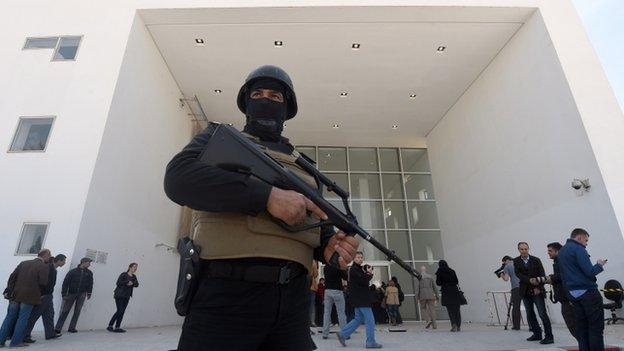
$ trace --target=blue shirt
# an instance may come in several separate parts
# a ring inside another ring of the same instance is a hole
[[[511,262],[506,264],[504,270],[505,273],[509,276],[510,280],[511,287],[512,289],[517,288],[519,288],[520,283],[519,279],[515,273],[514,265],[513,261]]]
[[[573,239],[568,239],[565,244],[559,252],[558,257],[558,264],[561,275],[562,282],[573,298],[577,298],[581,296],[588,290],[597,289],[596,279],[596,275],[603,271],[603,267],[598,264],[592,265],[588,254],[585,247],[581,244]]]

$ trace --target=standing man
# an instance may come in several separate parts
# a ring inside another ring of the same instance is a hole
[[[342,346],[346,346],[346,341],[354,331],[358,328],[360,324],[364,323],[366,327],[366,348],[382,348],[382,345],[377,343],[375,339],[375,322],[372,310],[372,295],[369,288],[369,283],[373,276],[373,267],[368,265],[362,266],[364,259],[363,253],[358,251],[355,255],[353,262],[348,275],[349,299],[355,310],[355,318],[337,333],[338,339]]]
[[[558,259],[558,254],[562,247],[562,245],[558,242],[554,242],[547,245],[547,252],[549,256],[553,261],[553,274],[547,277],[546,282],[552,284],[553,298],[553,303],[561,302],[561,312],[566,325],[572,336],[576,338],[576,327],[573,304],[569,299],[567,290],[562,281]]]
[[[542,264],[538,257],[529,255],[529,245],[525,242],[521,242],[517,244],[520,255],[513,260],[516,275],[520,280],[520,291],[527,315],[529,326],[533,334],[527,341],[534,341],[541,340],[539,344],[550,344],[554,343],[551,324],[546,310],[545,299],[545,290],[542,283],[538,282],[536,278],[545,276],[545,272]],[[545,336],[542,340],[542,330],[535,315],[534,306],[536,306],[545,331]]]
[[[328,339],[331,323],[331,318],[332,306],[335,305],[340,328],[344,328],[346,324],[345,303],[344,295],[342,289],[342,280],[347,280],[348,278],[346,270],[334,267],[331,265],[325,265],[324,268],[325,285],[324,300],[323,327],[323,339]]]
[[[603,334],[604,330],[604,319],[603,302],[596,283],[596,275],[603,271],[607,260],[599,259],[596,264],[592,265],[586,249],[589,238],[588,232],[581,228],[577,228],[572,231],[571,236],[559,252],[557,257],[562,280],[572,299],[576,323],[576,335],[580,351],[604,350]]]
[[[420,266],[421,278],[417,283],[417,288],[416,297],[418,298],[421,308],[424,312],[424,317],[428,322],[425,328],[426,329],[430,328],[437,329],[435,305],[439,299],[439,295],[435,280],[433,278],[427,271],[426,266]]]
[[[61,312],[55,328],[57,334],[61,333],[62,328],[69,313],[74,305],[74,312],[67,332],[77,333],[76,327],[78,319],[80,315],[81,309],[86,299],[91,299],[93,284],[93,275],[89,268],[92,261],[89,257],[85,257],[80,260],[79,266],[69,271],[65,277],[62,286],[62,295],[63,299],[62,303]]]
[[[504,256],[502,260],[503,264],[506,264],[500,277],[505,281],[510,281],[511,289],[511,299],[510,303],[511,307],[512,325],[512,330],[520,330],[521,318],[521,311],[520,306],[522,299],[520,292],[520,281],[516,275],[514,265],[513,259],[509,256]]]
[[[175,202],[193,209],[192,240],[201,247],[198,286],[185,319],[178,347],[179,351],[204,350],[208,347],[220,350],[311,350],[315,347],[310,336],[310,287],[308,278],[310,263],[314,259],[327,263],[336,251],[339,255],[339,265],[344,268],[352,260],[358,245],[356,239],[341,232],[335,233],[331,225],[294,233],[287,232],[270,218],[278,218],[291,226],[328,217],[307,198],[296,192],[272,186],[255,177],[228,171],[201,162],[200,156],[218,125],[210,124],[168,163],[164,182],[165,192]],[[297,112],[297,104],[292,82],[286,72],[276,66],[262,66],[250,73],[238,94],[238,108],[247,116],[244,131],[252,141],[262,146],[276,160],[292,171],[309,184],[316,187],[316,179],[293,162],[298,155],[290,141],[281,135],[285,121],[294,117]]]
[[[26,332],[25,343],[33,343],[37,340],[32,339],[31,333],[39,317],[42,317],[46,340],[53,339],[60,337],[61,333],[55,333],[54,326],[54,317],[53,294],[57,276],[57,268],[63,267],[66,262],[66,255],[60,254],[55,257],[49,259],[53,262],[48,263],[49,270],[48,277],[48,281],[46,285],[42,290],[41,304],[35,305],[30,315]]]
[[[28,322],[29,316],[34,306],[41,304],[41,290],[48,282],[48,276],[49,270],[46,262],[50,259],[51,255],[50,250],[44,249],[40,251],[35,259],[21,262],[9,277],[5,297],[10,300],[7,314],[0,329],[0,347],[4,347],[11,328],[13,331],[10,347],[14,347],[29,346],[23,342]]]

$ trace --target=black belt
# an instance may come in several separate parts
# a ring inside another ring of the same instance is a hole
[[[212,278],[219,278],[258,283],[266,283],[287,284],[293,279],[308,272],[300,263],[288,261],[281,265],[260,265],[230,260],[204,260],[202,263],[202,275]]]

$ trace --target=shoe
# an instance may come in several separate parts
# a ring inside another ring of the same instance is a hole
[[[456,332],[457,330],[457,326],[456,325],[452,325],[452,329],[449,331],[453,332]]]
[[[513,328],[512,326],[511,330],[519,331],[520,330],[519,326],[518,328]]]
[[[432,326],[432,322],[430,322],[426,325],[425,329],[427,329],[431,327]]]
[[[437,329],[437,325],[436,324],[432,324],[432,329]]]
[[[48,340],[51,340],[59,338],[62,334],[58,333],[60,334],[55,334],[55,335],[51,337],[47,337],[44,339]]]
[[[23,342],[15,346],[11,346],[8,348],[14,348],[27,347],[31,345],[28,344]]]
[[[35,340],[30,337],[27,337],[23,339],[23,342],[29,344],[35,343],[37,341]]]
[[[77,330],[75,329],[69,329],[68,332],[71,333],[77,333]]]
[[[346,347],[346,343],[345,339],[340,331],[336,333],[338,340],[343,347]]]
[[[328,336],[322,336],[322,339],[326,339],[324,340],[328,339]]]
[[[108,326],[106,329],[107,331],[112,332],[114,331],[114,328],[112,326]]]
[[[54,330],[55,334],[61,334],[61,330],[57,329]]]
[[[121,328],[115,328],[113,331],[113,332],[118,333],[124,333],[127,331]]]
[[[366,347],[368,349],[378,349],[382,348],[382,345],[378,343],[374,342],[376,343],[371,344],[367,344]]]
[[[552,337],[547,337],[540,341],[540,344],[544,344],[542,345],[549,344],[553,344],[554,342],[554,338]]]
[[[543,338],[539,335],[533,334],[533,335],[525,340],[529,341],[539,341]]]

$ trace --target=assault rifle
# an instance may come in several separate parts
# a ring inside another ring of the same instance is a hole
[[[296,164],[313,176],[321,183],[326,186],[328,191],[332,191],[340,197],[345,208],[346,214],[324,199],[319,189],[312,187],[264,151],[263,147],[250,140],[243,134],[230,125],[219,124],[212,135],[200,157],[202,161],[225,170],[253,176],[273,186],[286,190],[292,190],[304,195],[320,208],[328,216],[327,220],[301,226],[293,227],[276,218],[272,218],[278,225],[291,232],[297,232],[325,225],[333,225],[349,235],[358,235],[370,243],[384,254],[390,262],[390,260],[395,262],[413,276],[420,279],[421,274],[402,260],[392,251],[387,248],[359,226],[356,217],[352,212],[348,203],[349,193],[341,188],[333,181],[317,170],[309,159],[295,151]],[[337,252],[331,257],[329,264],[339,268],[338,261],[339,256]]]

